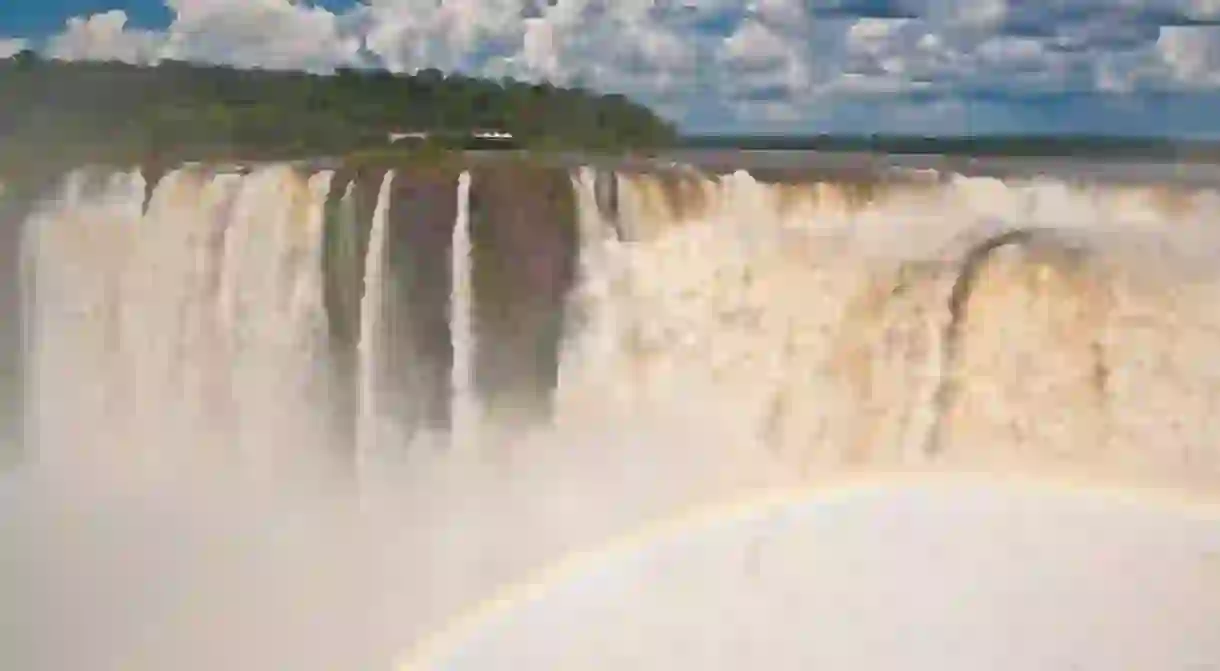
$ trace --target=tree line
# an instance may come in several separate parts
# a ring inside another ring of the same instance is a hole
[[[331,76],[292,71],[248,69],[170,61],[147,67],[117,62],[68,62],[42,59],[28,50],[0,62],[0,154],[87,160],[192,160],[294,158],[329,155],[386,147],[390,132],[427,132],[437,144],[464,145],[473,129],[511,132],[515,145],[526,148],[619,150],[670,145],[678,137],[673,124],[624,96],[506,79],[490,80],[425,69],[410,75],[373,70],[341,69]]]
[[[683,147],[695,149],[730,149],[847,152],[865,152],[879,154],[894,154],[964,156],[1120,158],[1134,159],[1214,162],[1220,154],[1220,144],[1213,140],[1196,140],[1149,136],[1057,135],[1006,135],[912,136],[874,134],[853,136],[841,135],[709,135],[684,137],[681,143]]]

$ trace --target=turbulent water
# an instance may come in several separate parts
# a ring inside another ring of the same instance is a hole
[[[918,468],[1067,473],[1213,489],[1220,484],[1220,277],[1217,273],[1219,194],[1210,190],[920,174],[884,180],[740,171],[718,175],[679,168],[640,172],[473,163],[469,166],[320,171],[274,164],[226,174],[194,166],[152,180],[138,173],[81,168],[41,197],[5,200],[0,289],[7,444],[21,444],[27,464],[13,481],[11,579],[30,600],[16,634],[1,647],[23,668],[163,668],[333,668],[334,662],[378,664],[485,590],[559,553],[674,508],[750,489],[858,471]],[[301,492],[356,492],[364,512],[297,513]],[[162,611],[84,589],[144,583],[175,586],[149,596]],[[247,621],[230,612],[243,591],[260,601]],[[209,574],[208,551],[231,572]],[[198,616],[172,615],[189,602]],[[297,603],[316,586],[312,607]]]

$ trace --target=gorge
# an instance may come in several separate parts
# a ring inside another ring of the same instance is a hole
[[[17,464],[3,493],[11,502],[7,587],[36,605],[1,648],[17,668],[192,668],[374,668],[483,594],[549,559],[678,509],[770,489],[894,471],[1021,474],[1214,493],[1220,484],[1220,392],[1217,252],[1220,193],[1205,179],[1069,179],[1035,171],[990,176],[936,167],[826,165],[817,154],[787,164],[741,155],[736,166],[698,156],[632,163],[486,159],[353,167],[288,163],[184,167],[159,174],[81,166],[40,193],[6,191],[0,202],[0,305],[11,318],[3,322],[5,446]],[[107,585],[131,586],[130,609],[91,591]],[[260,602],[243,615],[226,606],[226,596],[248,592]],[[158,582],[149,575],[177,575],[192,565],[209,579]],[[75,646],[53,646],[52,635],[71,636]],[[203,569],[205,555],[233,571]]]

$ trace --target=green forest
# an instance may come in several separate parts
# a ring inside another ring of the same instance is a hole
[[[276,159],[336,156],[387,149],[390,132],[428,132],[430,145],[451,148],[470,147],[472,130],[491,130],[512,133],[514,147],[533,149],[573,149],[615,151],[670,145],[676,138],[675,126],[624,96],[515,81],[479,79],[427,69],[412,74],[346,69],[327,76],[293,71],[246,69],[168,61],[151,67],[114,62],[68,62],[45,60],[28,51],[0,61],[0,151],[5,160],[63,163],[87,161],[121,162]]]

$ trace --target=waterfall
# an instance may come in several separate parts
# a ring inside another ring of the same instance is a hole
[[[58,195],[34,209],[26,225],[37,290],[29,307],[29,427],[42,460],[77,451],[107,460],[113,452],[156,471],[180,458],[237,459],[248,473],[285,473],[309,455],[329,453],[362,465],[374,454],[407,453],[420,438],[469,444],[485,421],[501,443],[522,427],[699,408],[730,435],[806,474],[839,468],[1022,460],[1134,471],[1213,472],[1220,462],[1207,439],[1212,426],[1210,304],[1216,285],[1204,263],[1218,242],[1205,224],[1216,194],[1156,187],[1071,187],[1051,180],[1011,181],[972,178],[868,184],[759,180],[744,170],[715,178],[688,171],[607,174],[487,166],[442,173],[411,169],[343,174],[270,165],[242,174],[214,174],[198,167],[170,172],[150,188],[140,174],[83,169],[69,175]],[[72,407],[73,425],[40,414],[50,408]],[[1176,407],[1173,420],[1145,408]]]
[[[596,327],[608,330],[596,367],[626,376],[635,408],[699,404],[730,434],[777,454],[799,472],[946,464],[967,468],[1058,468],[1192,479],[1216,462],[1208,444],[1215,402],[1206,353],[1213,347],[1210,304],[1219,289],[1204,260],[1217,249],[1217,236],[1205,225],[1216,194],[1159,187],[1071,187],[1055,182],[953,178],[944,183],[842,184],[824,182],[762,183],[740,170],[716,180],[683,173],[667,176],[625,174],[618,190],[618,217],[630,243],[599,243],[613,262],[585,263],[584,287],[618,286],[598,299],[621,317]],[[609,380],[597,402],[612,402]],[[1171,418],[1148,407],[1178,407]],[[591,193],[579,201],[588,209],[596,201]]]
[[[333,168],[264,163],[238,173],[188,166],[149,180],[141,172],[82,167],[27,205],[0,208],[2,221],[22,220],[21,243],[1,249],[20,271],[0,275],[0,297],[20,308],[0,333],[20,404],[28,471],[60,483],[22,509],[13,533],[34,539],[15,585],[69,585],[31,597],[30,621],[62,625],[70,645],[39,645],[40,661],[12,668],[122,667],[132,650],[148,653],[125,668],[323,668],[376,666],[488,591],[554,557],[673,511],[748,491],[898,470],[1073,476],[1214,491],[1220,486],[1220,325],[1216,191],[1165,186],[1073,185],[1045,178],[862,178],[741,169],[720,176],[691,169],[610,170],[471,159],[463,164]],[[356,513],[292,497],[318,483],[388,484],[387,496]],[[80,585],[116,587],[87,608],[71,608]],[[145,624],[160,617],[183,638],[149,636]],[[155,616],[112,595],[130,593],[159,604]],[[177,598],[215,617],[182,620]],[[192,586],[190,594],[156,592],[157,580]],[[226,558],[216,577],[198,564],[214,553]],[[250,612],[234,613],[231,595],[250,593]],[[265,501],[284,496],[287,512]]]
[[[479,415],[477,400],[474,396],[472,370],[476,345],[472,323],[471,248],[469,206],[471,175],[465,170],[460,177],[457,198],[457,219],[454,227],[452,247],[452,296],[450,302],[450,321],[454,352],[451,381],[453,410],[452,414],[456,445],[468,448],[476,440]]]
[[[386,336],[380,329],[383,312],[381,308],[384,272],[385,238],[389,206],[389,195],[394,176],[393,171],[387,171],[382,178],[374,211],[364,267],[362,299],[360,305],[360,336],[358,346],[360,365],[360,416],[356,437],[357,476],[367,476],[366,465],[371,453],[380,442],[381,427],[376,416],[378,389],[376,383],[379,361],[377,356],[380,345],[379,339]]]
[[[41,212],[30,221],[37,290],[31,310],[34,432],[39,438],[38,455],[43,461],[88,455],[100,468],[174,470],[197,460],[237,458],[251,477],[294,467],[324,429],[311,421],[324,336],[320,286],[321,209],[328,177],[322,174],[305,181],[288,168],[271,168],[243,178],[181,170],[162,180],[144,214],[142,177],[120,172],[97,184],[85,170],[71,175],[57,205]],[[78,421],[63,423],[65,408]]]

